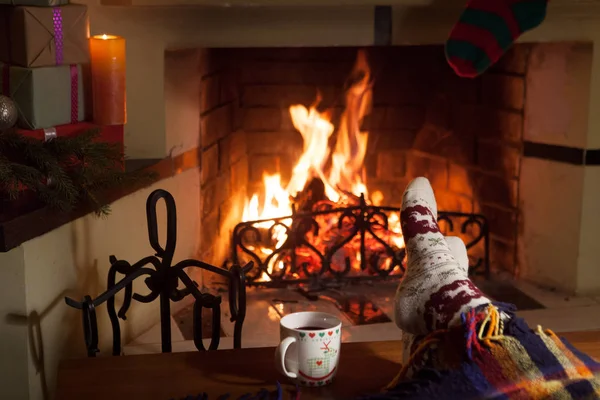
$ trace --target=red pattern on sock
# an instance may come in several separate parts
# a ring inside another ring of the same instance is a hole
[[[433,233],[439,233],[440,231],[436,220],[433,214],[429,208],[421,205],[416,205],[411,207],[407,207],[401,212],[402,230],[405,242],[406,241],[410,240],[418,234]]]
[[[425,304],[425,308],[424,317],[427,329],[430,331],[437,329],[442,329],[447,328],[449,323],[462,307],[474,299],[485,297],[483,293],[468,279],[458,280],[443,286],[430,296],[430,298]],[[452,296],[449,292],[458,292]]]

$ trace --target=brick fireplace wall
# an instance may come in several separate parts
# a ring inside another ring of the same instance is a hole
[[[357,49],[353,48],[297,48],[285,49],[236,49],[230,51],[236,62],[236,73],[239,97],[239,126],[246,134],[250,159],[249,170],[249,185],[250,193],[261,192],[262,186],[263,174],[281,173],[283,183],[289,180],[292,170],[302,151],[302,137],[293,126],[289,111],[291,105],[302,104],[308,107],[316,101],[318,91],[322,99],[319,110],[331,109],[333,114],[333,123],[337,125],[343,106],[344,83],[353,65]]]
[[[229,254],[229,240],[231,229],[242,219],[243,206],[247,191],[248,173],[248,160],[245,133],[236,127],[236,112],[239,99],[232,68],[227,52],[216,49],[202,50],[199,75],[201,75],[200,94],[201,170],[201,205],[202,228],[200,234],[200,259],[215,265],[221,265]],[[205,274],[204,284],[209,285],[210,281],[215,278],[214,274]]]
[[[474,80],[460,79],[447,67],[441,46],[410,48],[399,48],[392,62],[387,61],[380,85],[375,88],[375,111],[384,110],[386,114],[395,116],[396,125],[387,125],[373,112],[370,130],[375,133],[368,163],[370,174],[369,187],[378,187],[396,203],[400,198],[404,185],[416,176],[427,176],[435,189],[439,210],[481,213],[488,218],[491,233],[490,252],[492,270],[502,269],[515,273],[518,223],[518,188],[520,161],[522,151],[527,60],[530,49],[529,45],[517,45],[509,52],[496,67]],[[390,127],[393,131],[382,135],[377,131],[383,126]],[[393,139],[398,137],[398,132],[402,132],[403,140]],[[407,74],[400,67],[407,64]]]
[[[446,64],[442,46],[389,47],[368,49],[368,56],[375,82],[372,109],[363,126],[370,133],[366,161],[368,190],[381,192],[387,205],[399,205],[404,187],[413,177],[426,175],[435,187],[441,210],[483,213],[490,220],[492,268],[515,269],[518,202],[517,186],[521,151],[526,70],[529,45],[519,45],[506,55],[499,65],[476,80],[457,78]],[[214,205],[203,210],[208,222],[207,230],[224,234],[232,225],[224,227],[216,215],[240,215],[228,210],[232,203],[240,204],[242,193],[261,193],[263,173],[281,173],[284,184],[290,177],[291,171],[302,150],[302,138],[292,125],[288,109],[291,104],[313,105],[318,90],[322,98],[320,109],[332,109],[333,123],[337,125],[343,104],[344,85],[356,57],[357,48],[287,48],[283,49],[233,49],[214,51],[227,66],[203,79],[205,93],[210,99],[203,111],[206,124],[215,123],[233,111],[233,120],[223,121],[221,127],[212,129],[220,134],[203,141],[209,171],[203,174],[208,193],[204,192],[205,203]],[[208,234],[202,248],[208,252],[215,238]],[[218,212],[214,206],[217,202],[221,205]],[[220,154],[218,168],[215,159]]]

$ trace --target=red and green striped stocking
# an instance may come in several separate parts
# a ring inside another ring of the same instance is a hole
[[[536,27],[544,20],[546,13],[547,0],[470,0],[459,20],[452,30],[446,45],[446,54],[449,64],[460,77],[474,77],[480,74],[496,62],[511,46],[517,38],[525,32]]]

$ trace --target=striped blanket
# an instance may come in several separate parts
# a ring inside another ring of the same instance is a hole
[[[359,397],[358,400],[427,399],[443,400],[514,399],[532,400],[551,399],[563,400],[578,399],[587,400],[600,399],[600,364],[576,349],[572,345],[549,330],[544,331],[539,327],[533,331],[521,318],[515,316],[513,306],[500,303],[482,306],[463,315],[461,324],[448,330],[436,331],[419,340],[413,348],[409,362],[404,366],[397,377],[384,391]],[[262,391],[244,396],[239,400],[301,399],[298,387],[294,393],[284,393],[278,383],[276,392]],[[206,395],[186,397],[186,400],[207,400]],[[407,379],[409,372],[415,365],[414,373]],[[226,395],[218,398],[222,400],[230,398]]]
[[[600,364],[576,349],[565,340],[558,337],[550,330],[543,331],[539,326],[536,330],[530,329],[522,319],[515,317],[513,306],[498,303],[480,307],[464,315],[462,324],[449,330],[434,332],[420,341],[408,364],[415,363],[429,351],[428,367],[417,370],[410,380],[403,379],[410,366],[405,366],[395,381],[382,393],[361,398],[370,400],[407,399],[557,399],[600,399]]]

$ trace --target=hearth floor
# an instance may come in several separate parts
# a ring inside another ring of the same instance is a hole
[[[319,293],[319,300],[311,299],[292,289],[265,289],[249,288],[247,295],[247,313],[243,328],[242,343],[243,348],[273,346],[279,343],[279,320],[283,315],[300,311],[320,311],[334,314],[341,319],[343,327],[342,342],[380,341],[401,339],[401,332],[393,321],[393,301],[397,282],[369,284],[345,287],[342,292],[333,290]],[[515,303],[520,310],[518,314],[532,326],[541,325],[557,332],[600,329],[600,298],[567,296],[522,282],[511,281],[498,277],[491,281],[477,283],[486,294],[496,300]],[[174,315],[171,320],[173,351],[196,351],[191,335],[192,317],[189,307]],[[160,353],[160,325],[156,326],[124,347],[125,354]],[[219,349],[233,348],[233,325],[229,320],[230,316],[226,296],[223,296],[222,313],[222,329]],[[204,343],[207,348],[211,339],[205,339]],[[210,330],[205,328],[205,336]]]

